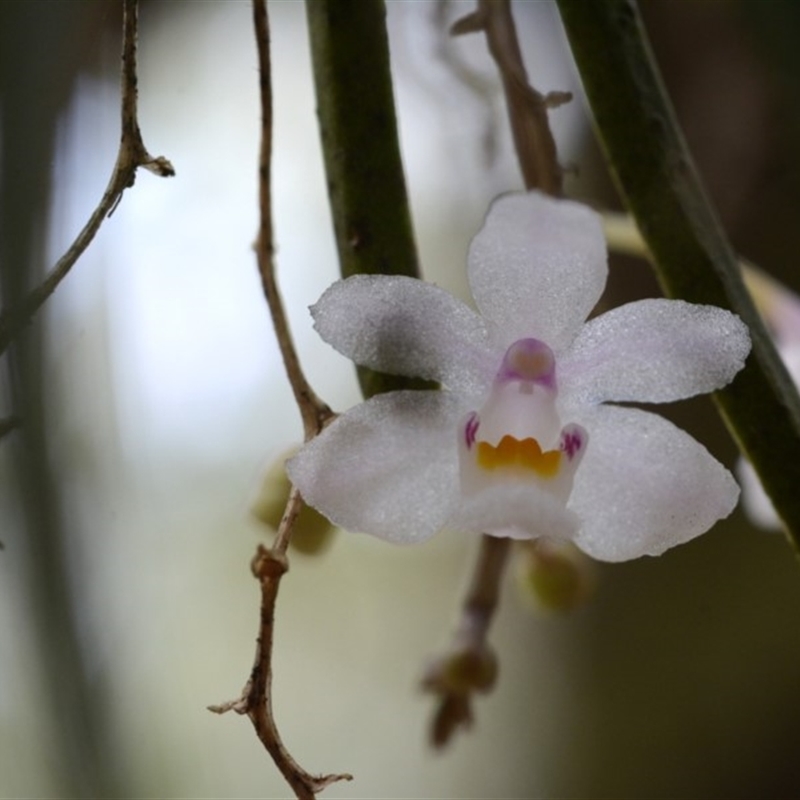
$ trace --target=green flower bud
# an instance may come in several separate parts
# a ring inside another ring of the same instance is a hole
[[[572,611],[585,603],[593,593],[596,581],[592,562],[571,543],[547,542],[540,540],[535,542],[523,543],[516,553],[516,576],[518,586],[526,600],[536,609],[547,611]]]
[[[422,681],[423,689],[446,694],[468,694],[473,691],[486,692],[491,689],[497,679],[498,665],[497,658],[494,652],[487,644],[477,647],[459,647],[438,658],[428,666]]]
[[[285,461],[295,453],[296,448],[279,458],[267,469],[258,493],[251,507],[251,514],[274,533],[278,529],[287,503],[291,485],[284,468]],[[326,518],[314,509],[304,505],[295,523],[290,544],[292,550],[309,555],[322,554],[332,543],[336,527]]]

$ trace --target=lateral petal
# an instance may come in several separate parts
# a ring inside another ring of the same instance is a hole
[[[730,473],[697,441],[662,417],[636,409],[602,406],[587,411],[576,420],[589,431],[589,445],[576,475],[573,491],[568,506],[581,518],[581,527],[574,540],[577,546],[595,559],[612,562],[629,560],[645,555],[658,555],[703,533],[732,511],[739,497],[739,488]]]
[[[366,532],[393,543],[408,544],[425,541],[440,529],[457,504],[459,489],[456,430],[457,421],[464,412],[463,405],[451,393],[434,391],[405,391],[378,395],[343,414],[287,462],[287,472],[306,502],[341,527],[354,532]]]
[[[439,381],[450,389],[478,394],[492,379],[494,363],[488,348],[485,327],[480,317],[463,303],[441,288],[407,276],[357,275],[331,285],[311,309],[316,329],[327,342],[356,363],[381,371]]]
[[[750,339],[747,327],[736,315],[720,308],[667,299],[644,299],[613,309],[587,322],[559,363],[559,384],[566,404],[593,404],[605,401],[669,402],[712,391],[728,384],[743,366],[750,349]]]

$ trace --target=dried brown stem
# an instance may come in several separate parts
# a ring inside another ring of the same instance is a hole
[[[299,491],[292,487],[273,547],[269,548],[259,545],[250,567],[261,587],[261,608],[254,664],[249,678],[239,698],[221,705],[209,706],[209,710],[220,714],[232,710],[249,717],[261,742],[298,798],[309,800],[333,782],[353,779],[349,774],[312,775],[300,766],[283,743],[274,718],[272,706],[272,651],[276,603],[281,578],[288,571],[289,563],[286,554],[295,522],[303,504]],[[294,347],[276,280],[274,268],[270,180],[271,176],[272,123],[271,75],[268,17],[265,0],[253,0],[254,25],[258,51],[262,116],[262,133],[259,166],[259,193],[260,223],[256,246],[259,273],[289,381],[302,417],[306,441],[314,437],[335,415],[313,390],[304,375]]]
[[[556,145],[548,122],[548,110],[572,100],[569,92],[553,92],[543,95],[529,84],[517,37],[509,0],[478,0],[478,9],[452,26],[451,33],[457,35],[480,31],[485,31],[489,50],[499,69],[503,85],[515,147],[526,187],[557,196],[562,195],[563,171],[558,162]]]
[[[271,196],[272,108],[271,75],[268,20],[265,0],[254,0],[254,21],[258,50],[260,81],[260,98],[262,113],[261,143],[259,166],[259,191],[260,223],[256,246],[258,267],[264,293],[272,319],[287,375],[303,420],[306,441],[316,435],[333,415],[330,409],[315,393],[305,377],[295,350],[283,305],[277,285],[273,257],[274,250],[272,225]]]
[[[29,322],[66,276],[94,238],[106,217],[111,215],[121,200],[124,190],[134,185],[137,168],[143,167],[162,177],[174,176],[175,172],[169,160],[162,156],[152,157],[144,145],[138,122],[137,60],[138,16],[138,0],[123,0],[123,39],[121,64],[121,140],[115,165],[107,187],[99,203],[74,241],[41,283],[30,292],[16,307],[0,311],[0,353],[4,352],[12,341]]]
[[[261,742],[292,789],[300,800],[313,800],[316,794],[334,782],[353,779],[350,774],[334,774],[315,776],[307,772],[292,756],[282,742],[273,714],[271,685],[272,677],[271,657],[275,619],[275,606],[281,577],[285,574],[289,566],[284,547],[282,553],[278,548],[278,542],[288,543],[290,532],[302,504],[299,492],[293,488],[279,528],[275,547],[268,549],[260,545],[251,563],[252,574],[259,580],[261,591],[260,619],[254,665],[240,697],[233,701],[209,707],[211,711],[221,714],[231,710],[249,717]]]
[[[498,603],[500,585],[511,547],[511,540],[484,535],[453,641],[448,651],[430,665],[422,681],[423,688],[440,695],[431,731],[433,745],[440,747],[449,742],[456,730],[470,726],[472,721],[471,699],[474,693],[490,691],[497,675],[497,657],[487,642],[488,631]],[[452,25],[451,33],[457,35],[480,31],[485,32],[489,49],[499,69],[503,83],[516,152],[526,187],[557,196],[561,194],[563,172],[558,162],[555,141],[549,126],[547,110],[572,99],[568,93],[541,94],[529,85],[518,42],[509,0],[478,0],[478,9]]]
[[[497,661],[494,651],[487,642],[488,631],[498,604],[500,588],[511,545],[511,539],[483,535],[481,539],[479,553],[450,648],[429,665],[422,680],[423,688],[440,696],[431,731],[431,741],[437,748],[447,744],[458,729],[470,727],[473,719],[471,703],[474,692],[488,692],[495,684],[497,673]]]

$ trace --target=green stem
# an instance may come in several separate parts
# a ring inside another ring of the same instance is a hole
[[[331,207],[342,276],[347,277],[358,273],[420,276],[398,138],[383,0],[307,0],[306,7],[309,27],[318,112]],[[359,368],[359,379],[365,396],[400,388],[412,388],[410,380]]]
[[[734,437],[754,466],[797,550],[800,546],[800,399],[744,287],[738,263],[701,185],[658,72],[635,4],[626,0],[557,0],[561,15],[603,145],[621,191],[653,256],[660,281],[667,296],[728,308],[738,314],[750,328],[754,348],[745,368],[732,384],[714,395],[720,410]]]

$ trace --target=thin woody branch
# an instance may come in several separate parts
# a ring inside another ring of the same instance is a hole
[[[353,778],[348,774],[311,775],[296,761],[283,743],[273,715],[272,700],[272,650],[275,620],[275,607],[281,579],[289,567],[287,552],[294,526],[303,504],[299,491],[292,487],[273,547],[259,546],[250,566],[261,587],[259,631],[251,674],[239,698],[221,705],[209,706],[209,710],[220,714],[232,710],[249,718],[261,742],[298,798],[309,800],[332,783]],[[265,0],[253,0],[254,25],[258,51],[262,116],[262,130],[259,166],[259,197],[260,221],[256,250],[259,273],[289,381],[302,417],[306,441],[312,438],[336,415],[319,399],[305,378],[293,344],[284,308],[278,289],[274,268],[271,199],[272,104],[268,17]]]
[[[509,0],[478,0],[478,10],[456,22],[451,28],[451,34],[458,35],[481,31],[485,33],[489,50],[499,70],[503,85],[515,148],[526,188],[539,190],[557,196],[562,195],[563,171],[558,161],[556,144],[549,125],[548,110],[570,101],[572,95],[567,92],[553,92],[543,95],[529,84],[517,37]]]
[[[111,215],[119,203],[126,188],[133,186],[137,169],[143,167],[162,177],[174,176],[175,172],[169,160],[162,156],[152,157],[144,145],[138,122],[137,59],[138,19],[138,0],[123,0],[123,36],[121,76],[121,140],[115,165],[107,187],[99,203],[74,241],[43,281],[14,307],[0,311],[0,353],[4,352],[12,341],[29,322],[62,281],[92,241],[106,218]]]
[[[299,492],[293,488],[279,528],[275,546],[270,550],[260,545],[251,563],[252,574],[259,580],[261,591],[261,602],[259,632],[253,669],[240,697],[233,701],[208,707],[211,712],[222,714],[231,710],[249,717],[260,740],[287,782],[300,800],[313,800],[316,794],[334,782],[353,779],[350,774],[333,774],[318,776],[308,773],[292,756],[282,742],[273,714],[271,685],[272,677],[271,658],[275,619],[275,607],[281,577],[288,571],[289,565],[285,553],[294,523],[302,505]],[[277,548],[284,541],[283,553]]]
[[[303,420],[306,441],[318,433],[333,415],[329,407],[317,397],[304,375],[293,343],[282,301],[278,290],[273,259],[274,249],[272,225],[271,192],[272,110],[271,72],[268,21],[265,0],[254,0],[254,21],[257,41],[260,77],[260,100],[262,112],[261,142],[259,164],[259,194],[260,224],[255,248],[260,277],[288,378]]]
[[[496,681],[497,661],[494,652],[487,642],[488,631],[499,599],[499,590],[512,542],[484,534],[457,628],[449,648],[430,664],[422,680],[423,688],[439,696],[431,730],[431,740],[437,748],[447,744],[458,729],[470,726],[473,718],[471,702],[474,692],[488,692]],[[478,10],[454,23],[449,32],[453,35],[484,31],[488,46],[501,74],[517,157],[526,187],[557,196],[562,194],[563,172],[558,162],[556,144],[549,125],[547,110],[570,100],[571,94],[561,92],[542,95],[529,84],[517,37],[509,0],[478,0]]]

